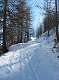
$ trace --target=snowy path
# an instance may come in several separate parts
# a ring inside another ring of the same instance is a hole
[[[33,42],[30,42],[24,46],[24,49],[23,47],[21,48],[18,47],[15,51],[15,47],[13,46],[14,47],[12,52],[12,49],[10,53],[9,51],[9,53],[4,55],[5,56],[0,57],[0,80],[59,80],[59,59],[54,56],[51,50],[51,46],[50,44],[48,45],[47,41],[43,38],[39,39],[41,40],[37,40]]]

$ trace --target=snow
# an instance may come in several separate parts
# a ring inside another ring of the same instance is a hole
[[[33,41],[37,39],[35,37],[31,37],[32,42]]]
[[[13,45],[9,48],[10,51],[2,56],[0,58],[0,80],[59,80],[59,59],[55,56],[57,56],[57,54],[53,54],[52,50],[54,42],[53,43],[54,36],[51,36],[48,38],[43,35],[42,35],[40,39],[36,39],[32,40],[27,43],[21,43]]]

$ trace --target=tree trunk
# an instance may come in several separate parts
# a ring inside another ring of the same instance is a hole
[[[7,0],[4,0],[4,9],[3,22],[3,52],[6,52],[7,51],[6,44],[6,17],[7,5]]]
[[[58,22],[57,17],[57,0],[55,0],[55,4],[56,10],[56,37],[58,42],[58,37],[59,39],[58,34],[58,25],[57,20]]]

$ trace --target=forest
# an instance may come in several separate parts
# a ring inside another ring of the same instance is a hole
[[[44,18],[42,23],[40,25],[38,22],[39,26],[36,31],[36,32],[34,32],[32,26],[31,27],[32,23],[32,16],[31,9],[28,5],[26,0],[15,0],[17,1],[13,0],[12,1],[10,0],[0,0],[0,53],[3,52],[3,53],[7,52],[9,47],[14,44],[21,43],[25,43],[31,40],[31,36],[34,36],[35,34],[36,33],[36,37],[38,38],[44,33],[47,31],[49,32],[47,34],[49,37],[50,33],[50,32],[53,28],[53,30],[55,34],[54,33],[56,40],[56,42],[59,42],[59,0],[43,0],[44,5],[43,6],[43,7],[40,6],[40,2],[39,0],[39,4],[34,5],[39,9],[43,9],[44,12],[42,12],[42,15],[44,15]]]
[[[59,80],[59,0],[0,0],[0,80]]]
[[[0,50],[4,52],[8,51],[7,48],[13,44],[19,43],[26,42],[30,40],[31,32],[28,31],[32,29],[30,26],[31,24],[31,14],[30,16],[31,13],[30,8],[27,6],[26,1],[27,0],[16,0],[18,1],[12,0],[14,1],[8,0],[2,0],[4,1],[0,0]]]

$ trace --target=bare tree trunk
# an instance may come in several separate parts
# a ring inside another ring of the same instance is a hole
[[[3,22],[3,52],[6,52],[7,51],[6,44],[6,17],[7,5],[7,0],[4,0],[4,9]]]
[[[48,38],[49,36],[49,13],[48,15]],[[49,4],[48,1],[50,0],[47,0],[47,11],[49,11],[49,7],[48,4]]]

